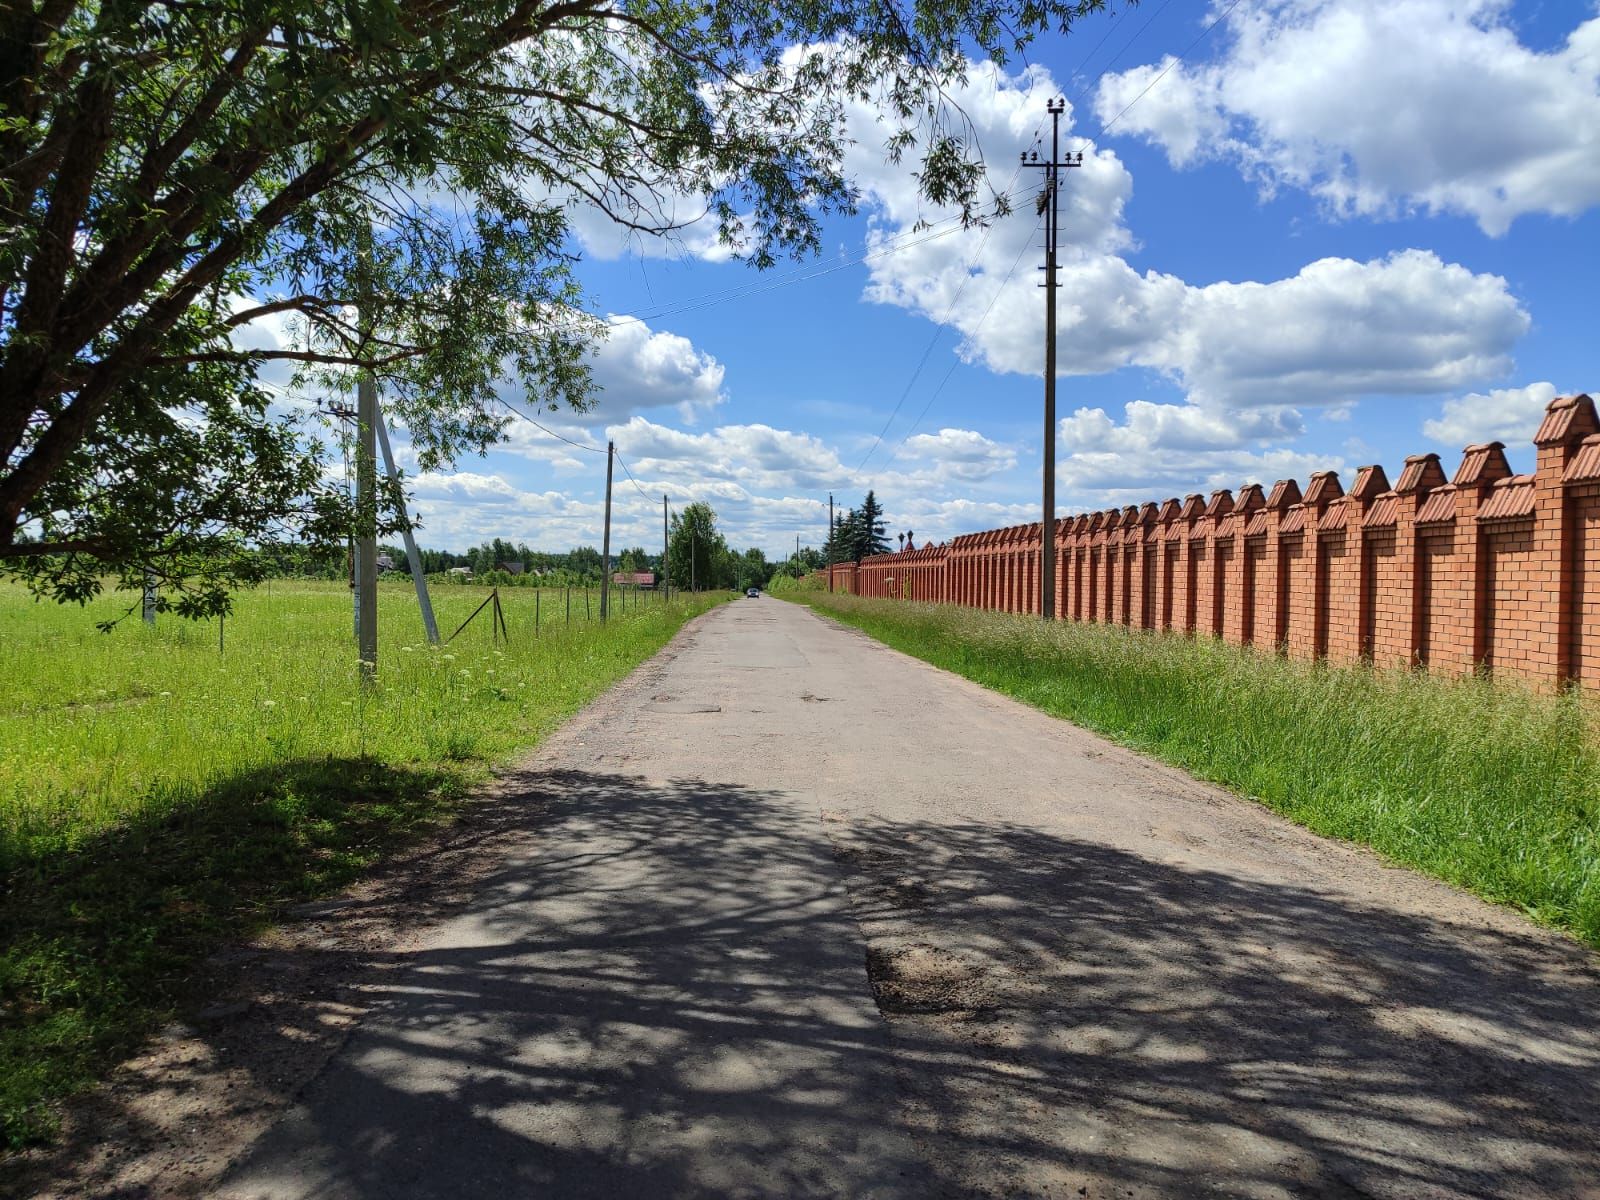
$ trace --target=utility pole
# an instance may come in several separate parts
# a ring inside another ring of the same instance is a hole
[[[608,597],[611,568],[609,551],[611,526],[614,443],[608,440],[605,507],[603,541],[603,565],[600,595],[600,618],[603,625],[606,621],[608,612]]]
[[[1050,159],[1041,162],[1037,151],[1022,153],[1022,165],[1044,169],[1044,186],[1038,200],[1038,212],[1045,217],[1045,264],[1046,316],[1044,387],[1044,423],[1040,590],[1040,613],[1045,621],[1055,617],[1055,466],[1056,434],[1056,330],[1057,250],[1059,223],[1059,194],[1063,169],[1082,166],[1082,152],[1068,152],[1063,159],[1059,145],[1059,120],[1065,109],[1064,97],[1056,97],[1046,103],[1052,122],[1052,145]]]
[[[357,445],[356,463],[358,520],[363,526],[356,541],[355,564],[356,570],[358,646],[361,679],[364,686],[372,686],[376,680],[378,651],[377,622],[376,450],[377,394],[376,381],[370,371],[362,371],[358,385]]]
[[[829,494],[829,526],[826,557],[828,580],[828,590],[831,594],[834,590],[834,584],[832,567],[834,562],[836,537],[835,532],[834,503],[833,493]]]
[[[663,603],[670,602],[670,584],[668,570],[669,539],[668,524],[668,496],[663,494],[663,554],[661,562],[661,583],[663,590]]]
[[[696,565],[697,549],[697,541],[694,527],[691,523],[691,593],[697,593]]]
[[[354,540],[352,565],[355,579],[355,619],[360,679],[364,688],[375,685],[377,669],[377,534],[376,460],[377,386],[371,369],[362,371],[358,377],[356,427],[356,520],[361,533]],[[362,351],[367,351],[375,317],[372,300],[372,252],[370,226],[362,230],[358,246],[358,267],[359,285],[358,326],[362,339]]]
[[[411,523],[403,506],[398,475],[381,407],[374,398],[374,412],[379,443],[385,464],[386,474],[396,494],[398,514],[402,522],[402,532],[410,570],[424,626],[425,634],[430,644],[439,645],[440,638],[427,587],[426,578]]]

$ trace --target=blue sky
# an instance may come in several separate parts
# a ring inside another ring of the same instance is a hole
[[[1241,0],[1181,62],[1173,61],[1227,5],[1153,0],[1083,22],[1069,38],[1046,40],[1008,74],[981,63],[954,93],[980,133],[994,186],[1007,189],[1053,94],[1068,96],[1067,145],[1086,153],[1064,192],[1058,513],[1380,462],[1394,477],[1405,454],[1437,450],[1452,471],[1466,442],[1501,437],[1523,470],[1532,464],[1527,440],[1551,394],[1600,388],[1600,291],[1600,14],[1589,0]],[[613,545],[660,544],[660,495],[710,501],[733,544],[778,554],[823,538],[828,492],[847,505],[875,487],[892,531],[914,529],[918,542],[1037,518],[1042,428],[1043,303],[1040,242],[1030,195],[990,231],[948,231],[940,212],[917,207],[908,168],[885,165],[872,112],[853,113],[850,164],[865,193],[860,215],[829,224],[824,258],[760,274],[725,258],[695,229],[675,244],[623,240],[591,213],[573,214],[595,311],[645,316],[618,322],[595,365],[606,392],[596,412],[546,421],[578,442],[615,440],[648,501],[619,473]],[[456,548],[496,535],[550,549],[599,542],[604,463],[518,421],[509,445],[414,482],[424,544]],[[750,292],[697,308],[684,302],[741,288]]]

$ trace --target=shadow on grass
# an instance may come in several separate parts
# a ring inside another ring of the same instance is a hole
[[[290,762],[229,777],[204,790],[69,847],[42,837],[0,841],[0,1146],[18,1146],[50,1136],[53,1102],[93,1082],[195,993],[197,964],[221,944],[255,929],[292,903],[331,892],[440,821],[453,807],[467,772],[460,768],[393,767],[369,760],[319,759]]]

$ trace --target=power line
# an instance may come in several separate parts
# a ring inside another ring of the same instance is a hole
[[[859,473],[881,444],[890,427],[907,399],[928,359],[973,275],[973,269],[980,259],[995,226],[992,222],[985,229],[983,237],[963,271],[961,283],[946,309],[944,318],[938,322],[907,383],[883,427],[856,468]],[[1019,162],[1001,195],[1009,197],[1022,169]],[[1033,140],[1037,140],[1043,124],[1042,118],[1036,128]]]
[[[602,454],[606,453],[605,448],[579,442],[545,426],[502,397],[500,402],[514,414],[521,417],[546,434],[579,449]]]
[[[1081,135],[1085,147],[1093,144],[1097,138],[1101,137],[1156,86],[1173,68],[1183,62],[1189,53],[1219,24],[1228,17],[1239,4],[1241,0],[1232,0],[1222,12],[1203,28],[1201,32],[1186,46],[1184,50],[1162,69],[1139,94],[1134,97],[1124,108],[1108,121],[1104,122],[1099,128],[1096,134],[1088,136]],[[1150,26],[1170,4],[1172,0],[1164,0],[1163,4],[1153,13],[1151,17],[1122,47],[1107,65],[1091,83],[1079,91],[1077,99],[1081,99],[1091,87],[1098,83],[1110,69]],[[953,362],[917,418],[901,441],[896,444],[895,452],[909,440],[934,401],[941,392],[953,373],[957,364]],[[992,310],[999,297],[1003,292],[1005,286],[1020,263],[1022,256],[1020,253],[1007,275],[1000,288],[996,292],[989,305],[979,322],[974,328],[972,332],[966,335],[969,340],[974,336]],[[919,363],[917,370],[913,375],[913,383],[920,372],[923,360],[925,361],[932,346],[932,342],[924,353],[922,359]],[[1102,37],[1101,41],[1084,61],[1088,61],[1099,47],[1109,36],[1110,30]],[[867,458],[863,458],[862,465],[858,465],[858,471],[863,467]],[[1033,140],[1037,142],[1038,130],[1036,129]],[[876,449],[878,443],[876,440],[872,449]],[[1028,248],[1026,244],[1023,249],[1024,254]],[[900,406],[898,403],[895,411],[898,412]],[[970,266],[967,273],[970,278]],[[902,396],[901,404],[906,397]],[[881,432],[878,439],[881,440],[882,434]],[[1073,106],[1076,108],[1076,99]],[[907,389],[909,393],[911,384]],[[1039,127],[1042,128],[1042,120]],[[867,457],[870,457],[870,450]]]
[[[620,451],[614,451],[617,461],[622,467],[626,476],[644,499],[650,504],[654,505],[654,498],[646,492],[633,476],[626,463],[622,458]]]
[[[1078,65],[1074,68],[1069,77],[1076,77],[1093,58],[1094,56],[1110,37],[1131,6],[1126,6],[1114,16],[1101,38]],[[1039,127],[1042,128],[1042,120]]]
[[[981,330],[1032,244],[1031,238],[1024,244],[1000,283],[971,332],[966,335],[970,341]],[[953,359],[944,376],[890,456],[891,460],[899,451],[914,434],[934,402],[942,392],[959,363],[959,359]],[[1042,226],[1042,221],[1035,229],[1036,234]]]
[[[578,449],[603,454],[607,452],[605,448],[577,441],[543,425],[516,406],[501,398],[501,402],[516,415],[527,421],[546,434]],[[647,502],[654,504],[654,498],[643,489],[631,472],[613,442],[613,453],[628,479]]]
[[[1089,93],[1122,58],[1125,53],[1132,47],[1171,4],[1172,0],[1163,0],[1162,4],[1153,12],[1151,16],[1116,53],[1092,81],[1082,87],[1074,97],[1072,103],[1075,113],[1079,102]]]
[[[1103,135],[1146,95],[1175,67],[1183,62],[1187,56],[1213,29],[1230,15],[1239,4],[1240,0],[1233,1],[1193,39],[1180,55],[1175,58],[1154,77],[1146,87],[1109,121],[1100,126],[1099,135]]]

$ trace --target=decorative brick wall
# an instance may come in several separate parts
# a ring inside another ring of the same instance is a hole
[[[1600,418],[1588,394],[1554,399],[1535,437],[1536,470],[1527,476],[1512,473],[1500,442],[1469,447],[1448,481],[1437,455],[1412,456],[1392,486],[1381,466],[1362,467],[1348,495],[1334,472],[1315,472],[1305,487],[1285,479],[1266,492],[1258,485],[1065,518],[1057,522],[1056,612],[1065,619],[1207,634],[1300,657],[1417,666],[1455,675],[1483,667],[1551,686],[1570,680],[1600,690]],[[1038,523],[960,536],[948,542],[833,567],[835,589],[865,596],[958,604],[1009,612],[1038,613],[1041,530]]]

